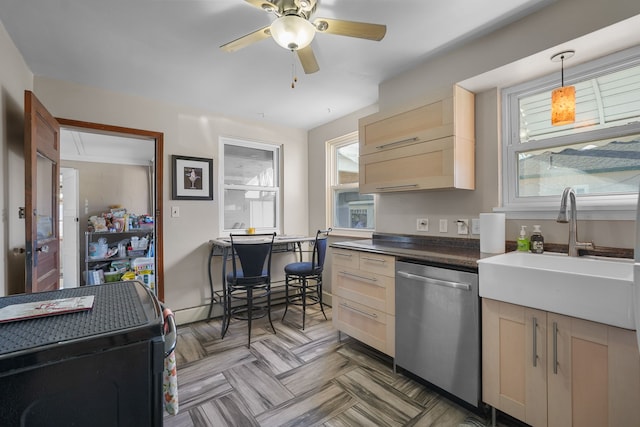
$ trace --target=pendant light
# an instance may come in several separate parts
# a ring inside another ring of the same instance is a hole
[[[556,54],[551,57],[551,61],[556,62],[561,62],[561,85],[562,86],[552,91],[551,108],[551,122],[553,126],[559,126],[574,123],[575,121],[575,86],[564,86],[564,71],[563,67],[565,59],[569,59],[575,54],[575,50],[568,50]]]

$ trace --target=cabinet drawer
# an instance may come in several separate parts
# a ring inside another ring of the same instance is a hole
[[[341,297],[359,302],[371,308],[391,314],[395,314],[395,279],[392,277],[371,274],[366,271],[347,268],[342,266],[337,266],[332,271],[332,289],[333,293]]]
[[[395,317],[347,299],[342,298],[338,296],[334,296],[333,317],[333,323],[335,328],[344,332],[354,338],[384,353],[394,357],[395,353],[395,342],[394,337],[395,321]]]
[[[359,253],[355,251],[333,248],[332,255],[332,259],[333,265],[338,266],[342,266],[357,269],[359,265]]]
[[[395,257],[387,255],[383,255],[374,253],[360,252],[359,259],[359,269],[372,274],[379,274],[395,278]]]

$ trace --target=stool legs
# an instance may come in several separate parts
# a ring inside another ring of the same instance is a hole
[[[304,330],[305,326],[306,304],[306,296],[307,284],[307,280],[306,276],[301,278],[302,284],[301,292],[302,296],[302,330]]]
[[[285,309],[282,318],[284,320],[290,303],[302,306],[302,330],[305,329],[306,318],[307,296],[309,292],[315,301],[308,305],[319,303],[323,315],[326,321],[328,319],[323,307],[322,296],[322,276],[316,276],[296,275],[292,277],[289,275],[285,275]],[[296,280],[299,282],[293,286],[299,289],[292,295],[289,294],[289,290],[290,280]],[[309,280],[316,280],[315,291],[313,289],[309,289],[310,285]],[[302,299],[298,304],[297,298]],[[313,297],[314,292],[317,296]]]
[[[322,275],[317,278],[316,288],[316,292],[318,296],[319,302],[320,307],[325,320],[329,320],[328,319],[325,312],[323,307],[322,296]]]
[[[249,287],[247,290],[247,310],[248,332],[248,342],[247,347],[250,348],[251,336],[251,332],[253,312],[253,289]]]
[[[289,301],[289,276],[287,273],[285,276],[285,310],[284,312],[281,320],[283,320],[286,315],[288,309]]]
[[[268,320],[275,335],[276,333],[276,331],[274,326],[272,322],[271,313],[271,289],[269,284],[267,299],[267,307]]]

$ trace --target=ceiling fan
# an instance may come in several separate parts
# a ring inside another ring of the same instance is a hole
[[[318,71],[319,67],[312,49],[310,45],[316,32],[380,41],[386,35],[386,26],[384,25],[324,18],[316,18],[312,24],[309,20],[319,4],[319,0],[244,0],[248,3],[276,16],[275,20],[269,25],[225,44],[219,47],[224,51],[233,52],[261,40],[271,37],[283,48],[296,52],[306,74],[310,74]]]

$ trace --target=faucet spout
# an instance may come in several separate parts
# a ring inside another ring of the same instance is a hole
[[[579,242],[577,238],[577,214],[576,197],[574,189],[570,187],[566,187],[564,190],[561,198],[560,211],[558,215],[557,222],[562,223],[569,223],[568,255],[575,257],[579,256],[579,249],[586,249],[593,250],[594,246],[592,242]],[[568,216],[568,208],[567,204],[569,204],[570,213]]]

